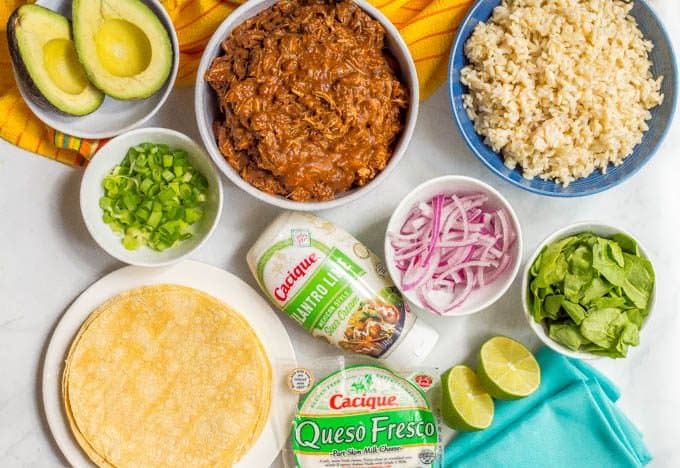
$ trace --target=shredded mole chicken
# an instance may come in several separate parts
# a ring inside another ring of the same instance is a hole
[[[369,16],[350,0],[283,0],[237,27],[222,45],[224,54],[216,58],[206,74],[206,79],[218,95],[222,117],[213,125],[220,150],[226,159],[248,183],[263,191],[298,201],[327,200],[354,187],[363,186],[379,174],[390,160],[397,140],[403,130],[408,94],[398,75],[398,65],[386,48],[385,32],[381,24]]]

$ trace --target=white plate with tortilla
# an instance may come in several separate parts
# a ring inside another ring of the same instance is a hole
[[[70,464],[75,467],[89,467],[94,465],[77,441],[71,426],[72,401],[68,417],[63,402],[68,400],[67,396],[62,396],[62,382],[65,360],[77,334],[73,349],[80,345],[82,332],[88,332],[92,326],[82,326],[95,310],[105,309],[101,305],[124,292],[145,286],[174,285],[192,288],[208,295],[240,315],[254,331],[262,346],[271,367],[271,402],[268,416],[260,435],[234,466],[238,467],[269,466],[277,456],[288,436],[298,398],[285,386],[285,375],[296,364],[293,347],[285,329],[268,303],[249,286],[237,277],[221,269],[194,261],[185,261],[169,267],[152,269],[130,266],[118,270],[104,277],[92,285],[79,296],[63,315],[53,333],[45,356],[42,380],[43,401],[48,424],[58,445]]]

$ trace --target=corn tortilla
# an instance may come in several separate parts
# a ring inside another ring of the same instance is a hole
[[[253,446],[267,421],[271,400],[271,367],[261,342],[245,319],[220,301],[198,290],[174,285],[158,285],[131,290],[114,297],[95,310],[82,326],[72,344],[66,361],[62,382],[64,408],[75,438],[92,461],[100,467],[162,466],[166,467],[215,466],[232,466]]]

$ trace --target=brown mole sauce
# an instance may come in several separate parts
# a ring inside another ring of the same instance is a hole
[[[220,152],[248,183],[263,191],[298,201],[328,200],[345,191],[365,185],[380,173],[390,160],[396,143],[403,130],[409,93],[399,78],[399,66],[386,47],[385,32],[382,25],[349,0],[282,0],[237,27],[222,44],[223,54],[215,59],[205,77],[217,94],[222,115],[213,125]]]

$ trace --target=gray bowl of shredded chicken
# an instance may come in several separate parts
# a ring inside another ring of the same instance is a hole
[[[258,199],[282,208],[305,211],[327,209],[347,203],[367,193],[388,176],[404,154],[414,129],[418,110],[418,81],[414,64],[407,47],[394,25],[375,8],[361,0],[253,0],[236,9],[216,31],[208,44],[198,69],[195,106],[198,125],[204,143],[215,163],[232,182]]]

